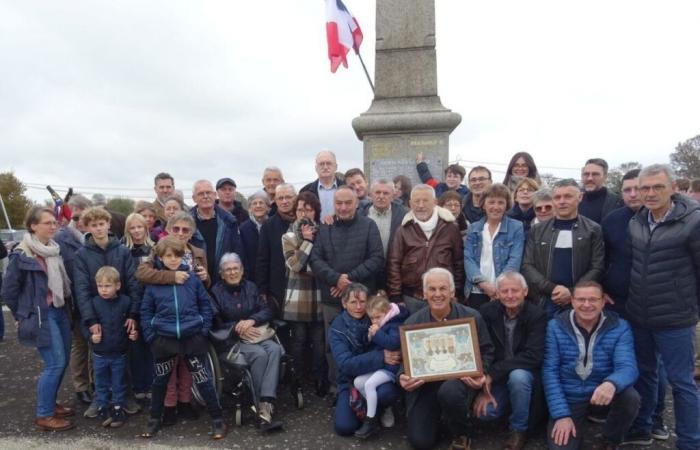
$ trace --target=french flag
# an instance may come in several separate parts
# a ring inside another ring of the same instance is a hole
[[[359,48],[363,39],[363,34],[357,21],[348,10],[341,0],[325,0],[326,4],[326,15],[327,21],[326,25],[328,48],[328,56],[330,60],[331,68],[331,72],[334,74],[342,62],[344,67],[348,67],[346,56],[350,48],[354,49],[356,53],[359,53]]]

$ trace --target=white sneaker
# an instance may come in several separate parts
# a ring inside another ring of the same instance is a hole
[[[385,409],[380,418],[380,420],[382,427],[387,428],[392,428],[395,424],[395,419],[393,411],[393,408],[390,406],[386,408]]]

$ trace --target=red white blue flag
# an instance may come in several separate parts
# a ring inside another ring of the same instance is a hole
[[[362,42],[363,38],[362,32],[357,21],[348,10],[341,0],[325,0],[326,4],[326,17],[327,21],[326,25],[328,48],[328,56],[330,60],[331,68],[331,72],[335,73],[340,64],[347,68],[348,67],[346,56],[350,48],[354,49],[356,53],[359,53],[359,48]]]

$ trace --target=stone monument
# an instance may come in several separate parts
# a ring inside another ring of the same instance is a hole
[[[371,182],[383,177],[390,180],[399,173],[409,176],[416,184],[419,180],[415,166],[415,155],[422,151],[434,177],[441,179],[449,157],[448,149],[449,135],[461,121],[461,116],[443,107],[437,93],[437,69],[435,43],[435,0],[377,0],[376,21],[375,92],[370,109],[353,120],[352,125],[358,137],[364,144],[364,171]]]

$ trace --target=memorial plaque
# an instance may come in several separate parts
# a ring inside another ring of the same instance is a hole
[[[414,185],[420,182],[416,169],[415,157],[418,152],[422,152],[433,176],[442,180],[444,168],[448,162],[446,158],[447,150],[447,133],[433,133],[433,134],[378,136],[366,136],[365,141],[365,172],[370,182],[380,179],[386,179],[390,181],[397,175],[406,175],[411,179]]]

